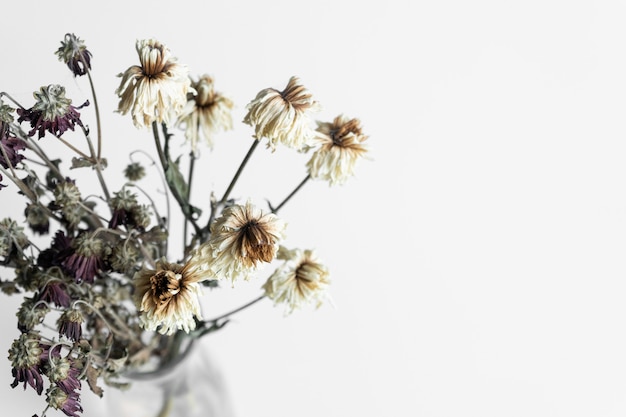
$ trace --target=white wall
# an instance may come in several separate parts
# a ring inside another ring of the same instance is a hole
[[[134,43],[137,38],[157,37],[195,74],[212,73],[219,89],[230,94],[237,104],[235,122],[242,119],[245,105],[262,87],[282,87],[290,75],[297,75],[325,107],[319,118],[329,119],[342,112],[361,119],[370,139],[372,159],[359,165],[357,177],[341,188],[313,182],[281,213],[289,223],[288,241],[295,246],[316,247],[331,269],[335,307],[285,317],[268,303],[245,312],[206,343],[227,377],[238,417],[456,416],[623,416],[626,412],[625,263],[626,237],[626,76],[626,4],[618,1],[344,1],[112,1],[88,4],[79,1],[12,3],[1,24],[0,89],[28,102],[39,85],[63,83],[79,97],[89,97],[86,83],[75,80],[53,54],[66,31],[79,35],[94,53],[93,70],[106,123],[104,149],[113,170],[126,164],[116,158],[135,148],[151,149],[149,132],[134,130],[129,119],[113,113],[118,73],[137,62]],[[278,201],[303,177],[303,161],[289,152],[258,152],[238,190]],[[250,129],[240,123],[235,133],[226,135],[205,167],[209,188],[221,190],[249,146]],[[7,412],[28,417],[42,408],[20,389],[12,390],[9,364],[0,362],[0,398]],[[233,307],[257,295],[262,278],[206,298],[205,310]],[[16,334],[13,315],[18,300],[1,296],[5,316],[0,351],[6,351]],[[10,188],[0,191],[3,210],[23,210]],[[98,415],[98,403],[85,387],[85,416]]]

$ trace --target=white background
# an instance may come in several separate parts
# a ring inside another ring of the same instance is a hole
[[[65,84],[77,106],[90,96],[85,79],[76,80],[53,54],[67,31],[84,39],[93,54],[93,72],[104,118],[104,150],[113,176],[126,164],[125,153],[138,148],[151,149],[150,132],[135,130],[129,118],[115,114],[117,74],[137,62],[134,41],[155,36],[195,75],[212,74],[218,89],[234,99],[236,130],[221,137],[213,154],[206,152],[204,188],[193,191],[200,198],[214,188],[220,195],[250,143],[251,128],[240,123],[247,103],[264,87],[283,88],[291,75],[297,75],[324,107],[318,118],[326,121],[341,113],[360,118],[370,138],[371,159],[358,165],[357,176],[339,188],[311,182],[280,214],[289,223],[287,245],[316,248],[331,270],[334,305],[282,318],[282,311],[266,302],[240,314],[224,331],[206,340],[206,345],[224,373],[238,417],[278,417],[413,416],[417,417],[626,416],[626,294],[624,255],[626,247],[626,3],[618,1],[292,1],[153,1],[61,2],[17,2],[2,7],[0,88],[32,106],[32,91],[51,83]],[[233,196],[279,201],[305,176],[303,156],[282,150],[272,154],[260,146]],[[10,368],[7,361],[0,363],[0,400],[7,415],[31,416],[44,404],[20,389],[11,390]],[[208,317],[257,296],[263,277],[204,299]],[[3,329],[0,350],[6,352],[17,332],[14,315],[19,300],[2,295]],[[3,208],[20,216],[23,208],[12,187],[0,191]],[[84,387],[85,416],[98,415],[99,403]]]

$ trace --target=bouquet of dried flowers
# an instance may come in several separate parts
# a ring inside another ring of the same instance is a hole
[[[140,62],[120,74],[118,114],[130,116],[137,129],[150,129],[154,140],[154,156],[147,165],[132,160],[124,171],[124,185],[112,190],[104,175],[108,164],[101,154],[100,112],[91,71],[92,55],[80,38],[68,33],[55,53],[76,77],[87,77],[92,98],[75,107],[62,85],[45,85],[34,93],[35,104],[24,106],[6,92],[0,93],[0,188],[14,188],[25,200],[24,219],[0,218],[0,287],[5,294],[18,294],[24,299],[16,314],[19,333],[9,350],[14,386],[30,387],[47,400],[41,417],[54,408],[71,417],[81,413],[80,393],[83,384],[102,397],[102,384],[121,388],[120,375],[151,363],[161,366],[181,354],[185,342],[223,328],[232,314],[265,298],[286,306],[286,314],[308,303],[318,306],[328,298],[329,272],[313,250],[284,247],[286,226],[276,213],[309,180],[328,181],[330,185],[340,184],[353,175],[356,162],[368,153],[359,120],[340,115],[330,122],[312,122],[311,116],[320,106],[295,76],[291,78],[284,89],[264,88],[247,105],[243,123],[253,128],[252,144],[226,190],[220,197],[211,192],[205,208],[192,202],[192,177],[202,141],[211,149],[216,136],[232,127],[232,100],[215,90],[211,76],[190,77],[187,67],[177,62],[167,47],[152,38],[135,42]],[[271,151],[282,145],[310,155],[304,179],[282,203],[264,208],[249,200],[239,201],[229,195],[256,146],[264,140]],[[244,306],[213,319],[203,319],[199,301],[202,290],[216,291],[224,280],[234,287],[236,280],[249,280],[262,265],[278,264],[262,286],[260,296]],[[141,184],[148,168],[157,170],[163,186],[158,195],[151,194]],[[172,232],[181,230],[185,246],[181,259],[172,259],[167,247]],[[177,132],[185,136],[178,146],[189,150],[188,173],[183,175],[180,155],[174,155],[173,146]],[[47,140],[61,143],[74,156],[69,161],[50,155],[46,148]],[[84,190],[75,173],[96,178],[97,189]],[[181,227],[171,226],[169,198],[180,211]],[[88,126],[84,113],[92,108],[95,132]],[[163,200],[168,201],[166,213],[161,213]]]

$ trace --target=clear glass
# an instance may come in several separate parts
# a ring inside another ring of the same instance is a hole
[[[166,368],[153,371],[128,375],[127,379],[131,384],[129,389],[121,390],[111,387],[105,391],[104,398],[107,409],[104,415],[119,417],[234,417],[233,411],[225,381],[220,371],[211,360],[208,349],[203,349],[202,343],[198,339],[189,346],[189,351],[181,357],[180,361]]]

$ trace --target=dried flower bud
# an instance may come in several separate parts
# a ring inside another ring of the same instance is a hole
[[[130,181],[138,181],[145,176],[145,169],[140,163],[136,162],[132,162],[125,168],[124,173],[125,177]]]
[[[133,245],[127,242],[120,242],[119,244],[114,246],[108,259],[112,269],[117,272],[124,273],[129,272],[135,265],[137,261],[139,252]]]
[[[8,128],[8,124],[12,123],[14,121],[14,117],[13,113],[15,109],[4,103],[0,97],[0,124],[2,124]]]
[[[145,205],[138,205],[133,207],[130,214],[132,220],[131,225],[138,229],[143,231],[150,225],[151,219],[151,212],[149,207]]]
[[[58,57],[60,61],[65,62],[74,75],[75,76],[81,76],[86,74],[91,68],[90,62],[92,54],[87,49],[83,41],[72,33],[68,33],[61,42],[61,46],[55,53]]]
[[[68,178],[66,178],[65,181],[58,183],[54,190],[55,204],[61,207],[76,206],[81,200],[81,195],[80,191],[76,185],[75,186],[75,181]]]
[[[48,212],[42,207],[38,204],[28,203],[25,210],[26,221],[29,227],[34,233],[42,235],[49,233],[49,225],[50,225]]]
[[[15,251],[25,248],[29,243],[29,239],[23,232],[23,227],[18,226],[17,222],[9,218],[4,218],[0,223],[0,256],[7,258]]]

